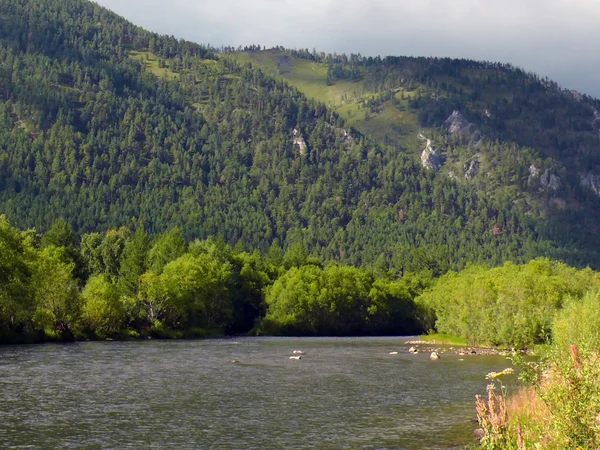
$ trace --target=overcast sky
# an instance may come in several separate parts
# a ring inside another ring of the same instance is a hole
[[[314,48],[318,51],[372,55],[444,56],[503,62],[508,62],[551,78],[565,88],[574,89],[600,98],[600,0],[205,0],[96,0],[100,3],[139,25],[156,32],[215,46],[258,44],[267,46],[282,45],[289,48]]]

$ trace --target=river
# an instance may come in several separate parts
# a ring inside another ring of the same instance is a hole
[[[405,338],[240,338],[233,339],[182,341],[87,342],[59,345],[54,344],[0,347],[0,448],[77,448],[120,449],[126,448],[271,449],[313,448],[324,449],[444,449],[473,442],[475,393],[485,394],[486,373],[503,369],[510,364],[504,357],[443,355],[439,361],[431,361],[428,354],[409,355]],[[301,361],[288,359],[296,349],[304,351]]]

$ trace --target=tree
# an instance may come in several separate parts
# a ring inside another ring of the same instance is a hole
[[[125,245],[119,271],[119,280],[118,285],[122,293],[129,296],[135,296],[138,290],[140,279],[147,269],[148,263],[148,253],[150,245],[150,241],[149,237],[144,230],[143,226],[139,226],[136,231],[132,239],[128,240]]]
[[[35,306],[31,283],[32,271],[30,264],[33,250],[30,244],[18,230],[10,226],[4,215],[0,215],[0,334],[12,331],[21,331],[27,328],[30,322]]]
[[[120,270],[121,262],[124,252],[126,244],[128,241],[131,233],[129,229],[125,227],[122,227],[118,229],[112,229],[107,232],[102,242],[98,247],[98,251],[102,262],[103,271],[113,283],[117,282]]]
[[[37,329],[44,331],[46,335],[58,334],[62,340],[74,340],[74,331],[78,324],[81,312],[81,301],[77,284],[73,276],[74,263],[66,262],[65,251],[64,247],[57,247],[53,245],[49,245],[42,250],[36,263],[32,283],[35,293],[36,310],[33,316],[33,321]]]
[[[94,233],[85,234],[81,236],[80,251],[87,278],[91,275],[99,274],[103,272],[103,265],[99,247],[102,241],[100,234],[96,232]]]
[[[66,262],[71,262],[74,264],[73,271],[73,276],[78,279],[81,284],[86,280],[86,268],[80,252],[77,246],[77,238],[71,226],[61,217],[54,224],[47,233],[43,235],[41,243],[43,248],[51,246],[64,248],[62,255]]]
[[[84,323],[90,331],[101,337],[117,335],[123,330],[127,319],[125,306],[121,301],[118,289],[110,280],[106,274],[92,276],[88,281],[82,294],[83,304],[82,316]]]
[[[169,327],[179,328],[194,327],[204,327],[225,329],[230,323],[232,315],[232,306],[228,288],[231,275],[231,264],[217,261],[209,255],[203,254],[196,256],[186,254],[166,264],[162,273],[158,275],[154,271],[144,274],[141,301],[145,307],[150,319],[159,320]]]
[[[178,227],[174,227],[166,233],[164,233],[158,236],[149,252],[149,267],[155,272],[160,274],[167,263],[176,259],[184,254],[187,250],[187,243],[180,228]]]

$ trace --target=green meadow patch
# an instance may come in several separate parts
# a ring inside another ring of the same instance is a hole
[[[152,53],[148,52],[134,51],[129,52],[129,58],[136,60],[141,61],[144,65],[147,71],[151,72],[151,73],[160,78],[164,78],[173,79],[178,77],[179,75],[170,69],[168,60],[165,67],[160,67],[159,60],[157,56]]]

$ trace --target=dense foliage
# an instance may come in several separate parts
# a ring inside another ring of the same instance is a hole
[[[577,270],[560,263],[544,259],[537,259],[520,266],[510,263],[494,269],[474,265],[459,273],[450,272],[439,279],[434,287],[420,296],[417,302],[428,310],[428,324],[440,332],[467,338],[475,344],[482,343],[524,348],[531,345],[550,341],[553,322],[557,313],[568,299],[580,299],[591,289],[600,289],[600,276],[589,269]]]
[[[386,279],[375,280],[372,275],[353,267],[335,266],[324,268],[313,265],[306,265],[290,270],[277,279],[266,295],[267,314],[262,324],[263,329],[270,333],[330,335],[334,334],[351,335],[378,334],[414,334],[421,330],[414,301],[416,293],[421,292],[426,285],[426,280],[421,280],[416,277],[406,277],[399,281],[392,282]]]
[[[436,275],[465,267],[468,262],[499,264],[507,260],[523,262],[542,255],[580,266],[599,263],[593,234],[585,234],[595,223],[592,195],[580,210],[554,211],[555,199],[526,182],[528,165],[534,162],[546,169],[545,154],[491,141],[485,144],[486,164],[499,167],[469,184],[424,169],[414,154],[397,145],[374,142],[356,132],[317,99],[308,99],[293,87],[213,49],[145,31],[93,3],[82,0],[0,0],[0,209],[15,225],[46,231],[61,216],[79,233],[103,232],[124,226],[134,229],[142,222],[151,237],[178,225],[186,239],[220,238],[231,245],[266,253],[275,241],[286,251],[297,244],[324,260],[365,267],[376,264],[396,272],[430,270]],[[332,76],[358,80],[357,70],[372,70],[381,80],[366,75],[363,81],[384,87],[410,73],[416,87],[421,68],[430,64],[429,72],[441,65],[446,75],[454,67],[474,71],[491,69],[458,61],[410,60],[405,71],[395,59],[338,58],[330,60]],[[438,133],[438,142],[447,141],[459,164],[476,150],[465,141]],[[427,110],[433,101],[423,88],[413,102],[414,114]],[[504,82],[508,89],[521,78],[518,71]],[[445,114],[452,104],[446,96],[440,96]],[[81,242],[86,251],[94,238]]]
[[[133,233],[127,228],[112,229],[103,234],[96,233],[84,234],[79,241],[65,221],[59,221],[42,237],[33,230],[23,232],[11,226],[4,216],[0,217],[0,342],[8,342],[151,336],[158,337],[183,337],[246,333],[324,334],[333,335],[366,334],[406,334],[420,331],[414,299],[431,282],[428,276],[406,275],[401,281],[390,281],[389,273],[375,269],[369,272],[347,266],[325,265],[318,258],[307,256],[300,246],[295,246],[284,253],[278,245],[272,246],[267,254],[232,249],[222,241],[195,240],[188,244],[178,227],[150,239],[141,226]],[[310,296],[295,297],[304,287]],[[299,287],[295,290],[287,287],[292,284]]]
[[[492,450],[536,448],[553,449],[597,449],[600,442],[600,391],[597,386],[600,381],[600,368],[599,359],[600,337],[598,332],[600,323],[600,295],[596,289],[589,292],[582,298],[570,298],[564,308],[557,315],[553,324],[553,343],[544,351],[540,360],[533,363],[521,363],[523,377],[529,382],[527,387],[506,399],[505,392],[497,393],[493,390],[496,383],[488,386],[489,399],[486,403],[480,399],[477,406],[480,422],[483,426],[482,448]]]
[[[315,255],[308,255],[299,243],[285,251],[275,244],[265,253],[233,249],[222,240],[200,240],[186,241],[181,230],[175,227],[151,239],[140,225],[133,233],[126,227],[76,236],[68,224],[60,219],[43,237],[34,230],[21,231],[11,226],[4,216],[0,217],[0,340],[5,341],[143,336],[174,337],[248,333],[298,335],[399,335],[416,334],[430,329],[469,339],[472,343],[522,347],[549,341],[552,335],[552,324],[560,310],[573,321],[578,299],[592,290],[600,288],[600,276],[590,269],[578,270],[559,262],[537,259],[520,266],[510,263],[498,268],[472,266],[459,273],[451,272],[435,280],[431,271],[399,274],[384,264],[374,264],[367,270],[324,261]],[[559,321],[557,343],[562,345],[571,340],[585,342],[578,330]],[[596,323],[593,314],[587,314],[583,322]]]

